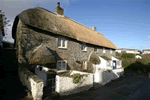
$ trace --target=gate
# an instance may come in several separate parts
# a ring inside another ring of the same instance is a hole
[[[54,78],[52,79],[47,79],[47,86],[46,86],[49,90],[50,93],[54,93],[55,91],[56,83],[56,79]]]
[[[45,86],[43,91],[44,93],[44,95],[48,95],[54,93],[55,92],[56,82],[56,74],[54,73],[47,73],[47,77],[46,86]]]

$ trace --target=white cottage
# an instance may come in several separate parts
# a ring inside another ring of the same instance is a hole
[[[150,49],[143,49],[142,55],[143,54],[150,54]]]
[[[100,69],[104,69],[105,70],[110,69],[108,70],[113,70],[117,68],[121,68],[122,66],[122,60],[120,60],[112,56],[111,58],[110,58],[106,56],[100,56],[99,58],[101,61],[101,63],[97,65],[96,66],[96,71],[98,71]]]

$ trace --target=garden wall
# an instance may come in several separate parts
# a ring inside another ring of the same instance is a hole
[[[86,75],[84,76],[83,76],[79,82],[80,83],[73,83],[73,79],[72,77],[58,76],[57,74],[56,79],[56,92],[57,92],[61,95],[66,95],[78,93],[89,89],[92,87],[93,87],[93,74],[82,72],[76,71],[72,71],[70,75],[72,75],[76,73],[80,73],[82,75]]]
[[[94,82],[98,83],[102,85],[104,85],[111,81],[112,80],[114,80],[118,78],[124,74],[124,68],[119,68],[121,69],[117,69],[110,71],[111,72],[101,70],[96,72],[95,74],[94,72]]]
[[[27,90],[31,90],[32,96],[34,100],[42,100],[43,92],[43,88],[44,84],[43,80],[42,80],[26,68],[22,67],[19,67],[18,72],[19,77],[21,82],[23,82],[21,83],[29,89]]]

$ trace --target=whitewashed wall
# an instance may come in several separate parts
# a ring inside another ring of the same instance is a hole
[[[117,68],[121,68],[122,66],[122,60],[120,60],[112,56],[112,60],[121,61],[121,64],[118,66],[117,64]],[[112,63],[112,62],[111,61],[111,63]]]
[[[69,77],[60,76],[56,75],[56,92],[57,92],[61,95],[67,95],[82,92],[80,91],[84,91],[90,89],[92,86],[93,88],[93,74],[88,73],[84,73],[83,71],[83,73],[78,71],[74,71],[70,74],[72,75],[76,73],[80,73],[82,75],[84,74],[88,76],[84,76],[79,83],[75,84],[74,82],[73,84],[73,78]]]
[[[116,52],[121,53],[121,50],[116,50]]]
[[[116,69],[109,72],[104,71],[100,70],[99,72],[94,73],[94,82],[98,83],[102,85],[104,85],[111,81],[112,80],[114,80],[118,78],[124,74],[124,68],[119,68],[121,69]]]
[[[110,69],[111,71],[112,67],[111,68],[112,64],[112,63],[111,61],[111,66],[107,66],[107,60],[104,59],[100,57],[99,58],[101,61],[101,63],[96,65],[96,72],[99,68],[104,69]]]
[[[25,86],[29,89],[27,90],[31,90],[32,96],[34,100],[42,100],[43,92],[43,88],[44,84],[43,80],[42,80],[26,68],[22,67],[19,67],[18,69],[18,73],[20,80],[24,86]]]

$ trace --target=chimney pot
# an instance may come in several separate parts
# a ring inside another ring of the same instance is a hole
[[[92,30],[96,31],[96,27],[92,27]]]
[[[60,2],[59,3],[58,1],[57,6],[60,7]]]
[[[63,15],[64,13],[64,9],[60,7],[60,2],[58,2],[57,5],[56,9],[55,7],[55,12],[60,15]]]

